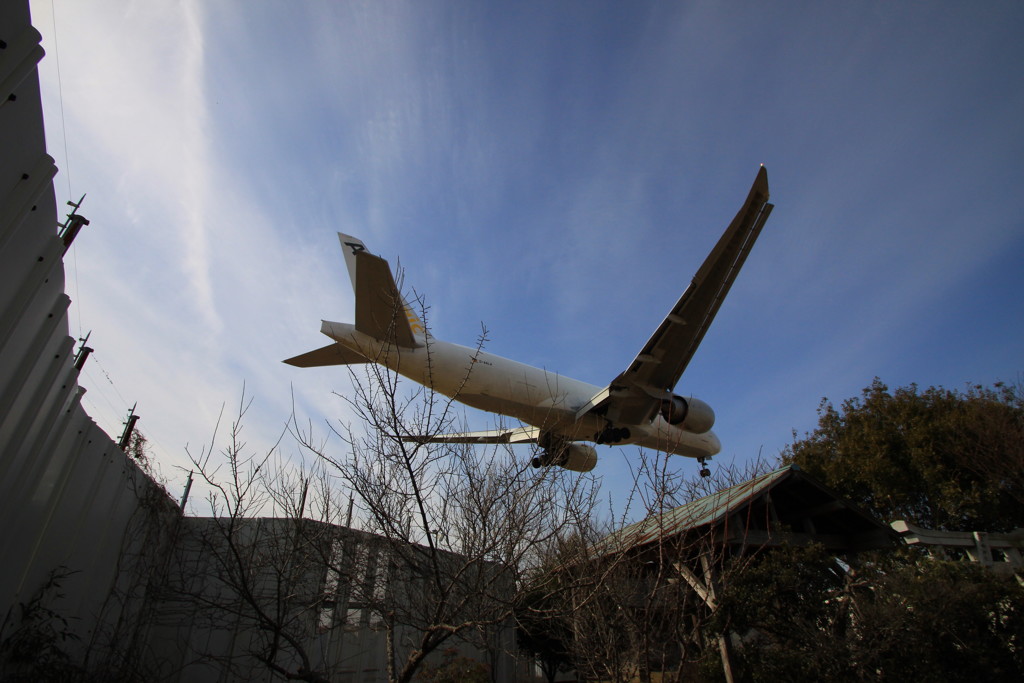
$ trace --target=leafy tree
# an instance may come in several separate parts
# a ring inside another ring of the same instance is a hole
[[[938,561],[897,554],[868,577],[867,584],[872,588],[858,595],[856,605],[859,628],[851,660],[859,663],[864,678],[879,670],[890,680],[912,680],[941,679],[951,681],[1014,680],[1024,671],[1024,588],[1011,576],[1000,576],[975,563]]]
[[[756,681],[809,681],[843,679],[848,665],[844,645],[849,626],[846,611],[829,605],[843,593],[845,577],[841,568],[823,547],[815,545],[804,548],[787,547],[763,553],[734,566],[723,580],[718,605],[710,624],[712,632],[737,634],[743,638],[743,647],[733,649],[733,664],[744,679]],[[713,661],[705,662],[704,675],[711,678]]]
[[[1024,395],[1018,385],[973,386],[962,392],[934,386],[922,391],[915,384],[892,391],[877,378],[857,397],[847,399],[838,408],[825,398],[821,402],[817,429],[794,442],[783,454],[783,462],[796,463],[853,502],[887,521],[902,519],[921,526],[943,530],[1008,530],[1024,525]]]
[[[1024,589],[1011,577],[999,576],[975,564],[931,560],[908,552],[879,557],[850,572],[820,547],[771,551],[729,575],[712,626],[744,635],[742,645],[734,650],[734,661],[743,679],[752,681],[883,680],[942,680],[946,681],[1013,680],[1024,670]]]

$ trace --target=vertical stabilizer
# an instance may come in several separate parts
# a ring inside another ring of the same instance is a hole
[[[382,341],[392,342],[401,347],[413,348],[424,345],[425,327],[417,314],[409,307],[397,286],[387,261],[367,251],[363,242],[357,238],[338,233],[355,294],[356,307],[355,326],[357,330]]]
[[[359,239],[355,237],[341,233],[337,233],[339,238],[344,255],[346,264],[352,284],[354,292],[356,288],[356,254],[362,252],[366,251],[365,244]]]

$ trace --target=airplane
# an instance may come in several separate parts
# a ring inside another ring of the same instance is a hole
[[[283,361],[302,368],[369,363],[376,363],[470,407],[518,419],[523,426],[475,432],[400,436],[406,441],[467,444],[530,443],[540,446],[532,466],[558,466],[577,472],[591,471],[597,463],[597,450],[587,443],[618,445],[630,444],[697,459],[703,476],[710,476],[705,462],[722,449],[719,439],[711,430],[716,418],[711,407],[699,399],[674,393],[674,389],[704,336],[774,206],[770,204],[766,169],[762,165],[743,205],[679,299],[633,361],[604,388],[469,347],[434,339],[420,318],[402,296],[387,261],[369,252],[361,239],[338,233],[355,294],[355,323],[322,321],[321,332],[333,341],[329,345]]]

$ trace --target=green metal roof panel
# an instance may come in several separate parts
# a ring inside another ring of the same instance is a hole
[[[800,470],[796,465],[787,465],[776,470],[667,511],[659,515],[653,515],[609,535],[596,544],[594,549],[600,554],[642,545],[663,536],[675,534],[718,522],[737,509],[743,506],[787,477],[791,471]]]

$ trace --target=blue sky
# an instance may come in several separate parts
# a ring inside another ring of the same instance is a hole
[[[89,193],[82,211],[92,221],[66,260],[73,335],[90,330],[96,353],[84,378],[87,411],[113,434],[134,401],[174,494],[183,485],[184,447],[207,442],[221,404],[236,402],[243,384],[254,399],[246,431],[252,447],[271,444],[294,402],[315,422],[346,418],[344,369],[298,370],[279,361],[321,345],[319,319],[352,320],[354,304],[334,232],[350,232],[406,271],[406,282],[426,297],[435,337],[470,344],[486,324],[491,351],[603,386],[625,367],[674,303],[744,198],[760,163],[767,166],[775,212],[678,388],[714,405],[724,461],[776,454],[798,433],[814,428],[818,401],[854,396],[877,375],[891,385],[1015,381],[1024,367],[1024,194],[1017,186],[1024,149],[1024,7],[1021,3],[417,2],[75,2],[31,3],[48,55],[40,66],[49,149],[61,170],[55,182],[59,201]],[[620,478],[635,450],[601,447],[597,473],[610,481]],[[487,416],[469,413],[473,426],[487,427]]]

